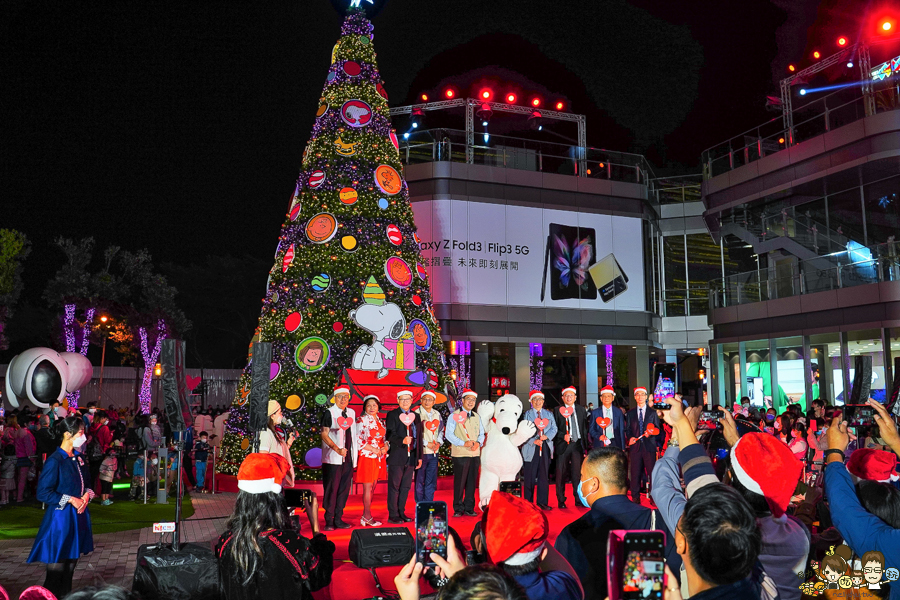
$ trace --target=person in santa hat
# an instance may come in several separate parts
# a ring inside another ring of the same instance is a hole
[[[232,514],[226,524],[226,531],[219,537],[215,549],[217,559],[221,597],[225,600],[247,600],[312,599],[312,593],[327,586],[331,580],[335,545],[319,532],[317,499],[314,495],[312,502],[304,501],[313,536],[310,540],[289,527],[280,485],[291,466],[278,454],[250,453],[242,462],[237,477],[239,491]]]
[[[624,450],[626,446],[625,431],[625,418],[621,410],[614,405],[615,391],[612,386],[607,385],[601,389],[600,394],[601,406],[591,412],[589,419],[589,432],[592,449],[611,445]],[[602,428],[601,424],[606,424]]]
[[[487,553],[491,561],[515,579],[525,590],[530,600],[552,599],[557,600],[582,600],[584,594],[575,571],[561,555],[547,543],[549,527],[546,515],[529,502],[504,492],[494,491],[482,519],[483,536]]]
[[[277,454],[283,457],[289,463],[290,467],[286,473],[284,481],[280,482],[286,487],[293,487],[295,474],[290,449],[295,439],[293,431],[289,436],[285,436],[285,432],[281,427],[283,416],[282,408],[279,402],[275,400],[269,400],[267,406],[267,427],[259,433],[259,452]]]
[[[445,431],[445,437],[451,444],[451,456],[454,480],[454,497],[453,501],[454,517],[469,516],[477,516],[474,510],[475,502],[475,489],[479,479],[480,451],[485,439],[485,432],[480,418],[474,411],[477,398],[477,393],[470,389],[464,389],[460,397],[462,407],[452,413]]]
[[[346,384],[339,384],[334,390],[332,406],[321,415],[320,434],[322,441],[322,467],[324,492],[323,499],[325,523],[324,529],[328,531],[336,529],[347,529],[353,527],[341,519],[349,496],[353,471],[358,461],[359,440],[354,425],[356,418],[355,411],[349,407],[350,389]]]
[[[389,522],[393,524],[401,524],[412,521],[412,518],[406,515],[406,505],[414,472],[422,466],[423,448],[423,425],[421,417],[411,409],[414,394],[409,390],[402,390],[397,393],[398,408],[387,413],[385,421],[386,439],[389,445],[389,452],[386,460],[388,471],[388,500]]]
[[[549,465],[552,458],[553,446],[548,442],[553,439],[557,432],[556,420],[551,412],[543,408],[545,399],[544,394],[539,390],[532,390],[529,395],[531,407],[524,415],[524,420],[536,423],[536,433],[522,445],[524,483],[523,494],[525,499],[530,502],[534,499],[534,487],[537,486],[537,506],[543,510],[553,510],[549,505]],[[542,428],[537,426],[537,419],[541,419]]]
[[[416,471],[415,480],[415,501],[433,501],[437,485],[438,469],[438,454],[444,438],[444,428],[440,412],[434,406],[437,396],[433,391],[427,390],[420,394],[420,407],[415,411],[419,416],[423,424],[423,452],[422,467]]]
[[[648,492],[652,485],[652,472],[656,459],[657,451],[662,448],[665,441],[660,420],[656,412],[647,405],[648,395],[647,388],[637,386],[634,390],[634,398],[636,402],[636,407],[630,410],[626,416],[625,433],[628,438],[625,444],[630,466],[630,484],[632,501],[639,504],[642,477],[646,476],[648,484]]]
[[[577,389],[571,386],[562,390],[563,405],[554,409],[554,416],[557,427],[557,432],[554,442],[554,448],[556,475],[556,491],[558,507],[562,509],[566,508],[565,484],[567,479],[572,482],[573,496],[577,505],[581,506],[577,491],[580,485],[581,466],[587,446],[588,429],[587,412],[583,406],[576,404]],[[568,410],[568,416],[563,414],[562,410]]]

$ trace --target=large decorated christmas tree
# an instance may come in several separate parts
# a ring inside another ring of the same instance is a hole
[[[272,365],[256,367],[251,353],[239,383],[225,431],[220,472],[235,474],[250,445],[249,406],[251,368],[268,368],[270,375],[269,398],[279,401],[299,436],[292,449],[298,479],[321,478],[318,425],[321,413],[329,407],[336,383],[350,384],[352,405],[359,415],[363,396],[376,393],[387,409],[396,404],[396,391],[408,388],[417,396],[426,389],[437,391],[439,403],[455,392],[447,376],[443,345],[431,302],[427,273],[421,258],[406,181],[402,178],[398,139],[391,126],[387,96],[376,65],[372,25],[361,8],[350,8],[334,50],[311,136],[303,155],[301,172],[279,238],[255,340],[272,343]]]

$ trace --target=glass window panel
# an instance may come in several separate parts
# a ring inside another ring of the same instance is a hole
[[[831,227],[838,234],[838,241],[846,243],[847,239],[866,246],[862,218],[862,211],[859,188],[853,188],[848,190],[828,197],[828,208]]]
[[[810,336],[813,379],[813,398],[821,398],[827,405],[835,404],[835,398],[843,392],[843,380],[841,372],[840,349],[840,337],[838,332]]]
[[[673,236],[664,236],[663,241],[663,255],[665,274],[665,311],[666,316],[685,316],[687,309],[685,301],[687,284],[685,272],[684,241],[684,235],[677,235]]]
[[[887,242],[889,237],[897,237],[900,232],[900,175],[867,185],[864,190],[865,195],[867,230],[869,245],[873,245]]]
[[[885,385],[885,374],[884,355],[880,329],[856,331],[848,332],[848,350],[850,357],[850,380],[854,385],[857,365],[861,365],[865,362],[870,362],[872,373],[870,382],[870,391],[867,396],[884,403],[886,394]],[[868,398],[861,397],[858,401],[863,402]]]

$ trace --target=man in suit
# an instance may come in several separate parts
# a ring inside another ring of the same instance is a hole
[[[642,475],[646,473],[648,484],[652,485],[651,474],[656,461],[657,450],[661,447],[664,441],[661,424],[656,411],[647,405],[648,393],[645,387],[637,387],[634,391],[634,396],[637,406],[629,411],[626,416],[625,432],[628,437],[627,448],[630,465],[630,484],[632,501],[640,504],[640,489]],[[647,431],[647,427],[650,423],[654,426],[657,433],[651,436]]]
[[[625,430],[625,416],[619,408],[614,406],[615,392],[611,386],[605,386],[600,392],[601,406],[591,412],[589,419],[589,432],[592,448],[599,448],[609,446],[617,447],[624,450],[626,445]],[[601,419],[608,419],[602,422],[609,423],[604,427],[600,427]]]
[[[552,456],[552,448],[549,442],[554,438],[557,432],[556,420],[553,414],[543,408],[544,402],[544,394],[539,390],[532,390],[529,395],[531,407],[524,415],[524,419],[533,422],[540,418],[545,425],[543,429],[536,427],[535,434],[522,445],[524,482],[523,497],[529,502],[533,501],[535,484],[537,487],[537,506],[543,510],[553,510],[549,505],[549,467]]]
[[[402,390],[397,393],[398,408],[387,413],[385,424],[386,433],[385,438],[389,445],[389,451],[386,462],[388,471],[388,500],[389,522],[393,524],[402,524],[414,520],[405,514],[406,503],[411,486],[414,471],[421,467],[423,454],[423,426],[420,416],[411,410],[413,395],[410,390]]]
[[[566,509],[565,484],[567,478],[571,481],[575,502],[580,503],[577,492],[580,481],[581,465],[588,435],[587,412],[584,407],[575,404],[577,390],[573,387],[567,387],[562,392],[563,405],[554,409],[554,416],[558,429],[554,442],[554,452],[556,463],[556,494],[559,508]],[[569,413],[567,417],[563,414],[564,410]]]

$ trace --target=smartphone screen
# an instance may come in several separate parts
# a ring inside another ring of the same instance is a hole
[[[702,410],[699,420],[697,430],[715,430],[717,427],[720,414],[718,410]]]
[[[522,497],[522,481],[505,481],[499,483],[499,491],[507,493],[520,498]]]
[[[550,223],[549,228],[550,262],[550,291],[552,300],[575,299],[596,299],[597,291],[594,281],[588,272],[596,257],[596,235],[594,229]]]
[[[429,502],[422,501],[416,504],[416,551],[417,561],[426,566],[435,566],[434,562],[430,561],[429,554],[434,553],[446,559],[447,555],[447,539],[448,535],[447,504],[441,501]]]
[[[875,424],[874,417],[875,413],[875,409],[867,405],[844,405],[843,417],[847,422],[849,427],[863,427],[870,426]]]
[[[665,589],[664,580],[665,563],[664,554],[664,534],[658,531],[626,533],[621,547],[623,552],[622,563],[622,600],[641,600],[647,598],[662,598]]]

